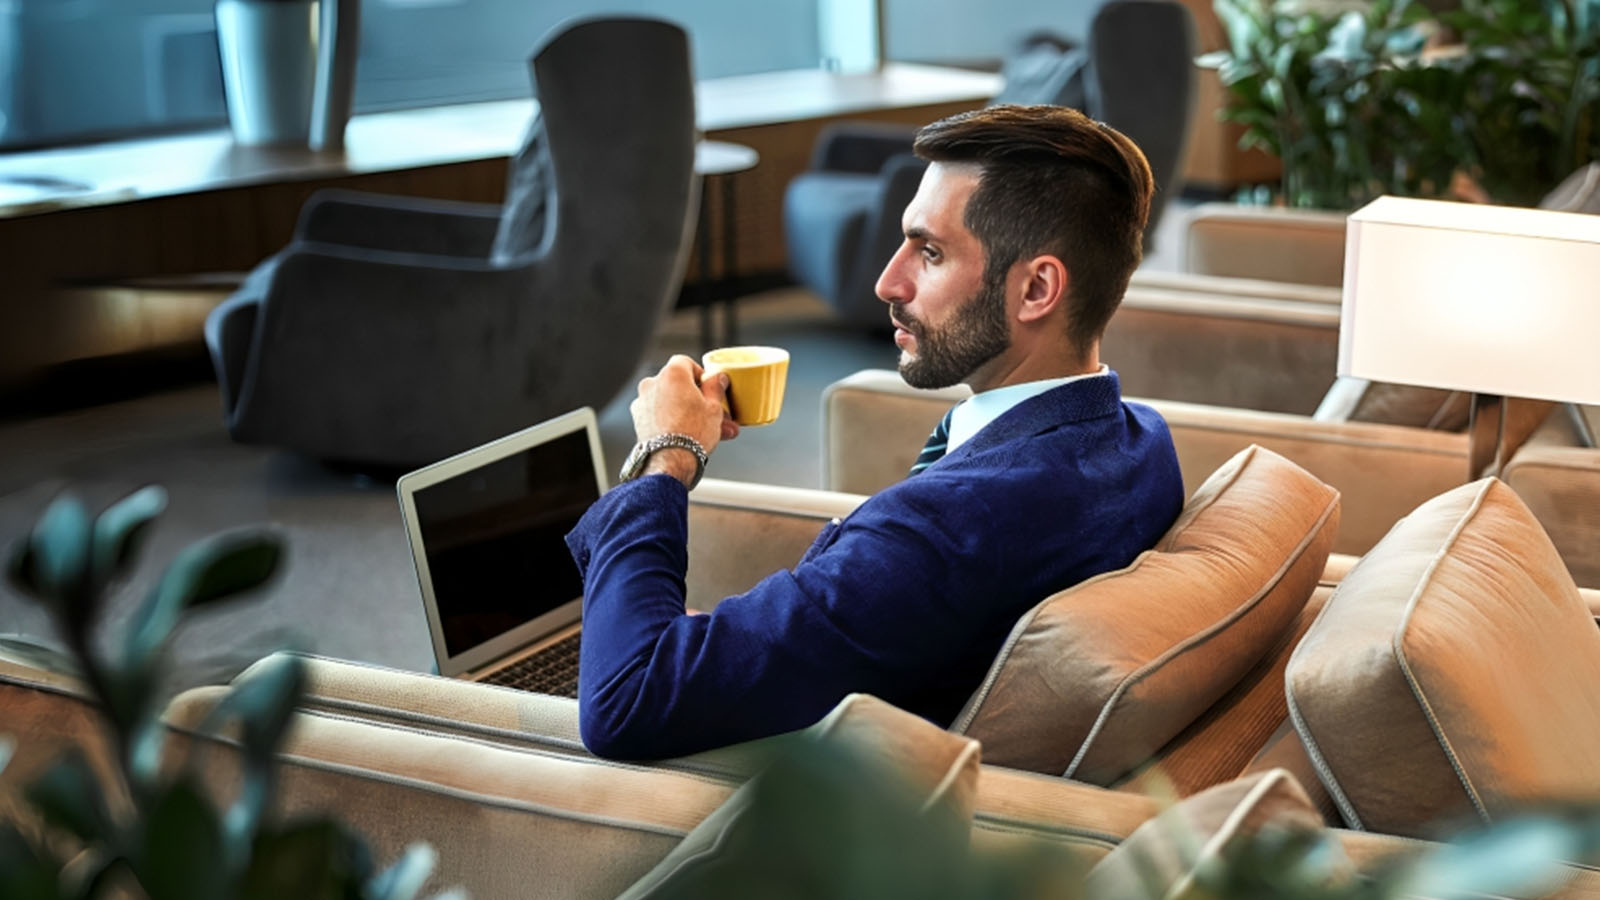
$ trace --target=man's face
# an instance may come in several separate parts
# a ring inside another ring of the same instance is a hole
[[[918,388],[938,388],[965,381],[1011,346],[1003,283],[985,284],[985,255],[981,243],[962,222],[966,206],[980,179],[977,166],[934,163],[928,167],[917,193],[903,215],[904,241],[876,284],[876,294],[890,305],[896,345],[902,349],[898,370],[907,383]]]

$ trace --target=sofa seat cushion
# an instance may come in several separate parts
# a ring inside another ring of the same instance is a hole
[[[1290,710],[1297,730],[1348,825],[1395,834],[1425,837],[1443,820],[1487,820],[1520,805],[1549,800],[1600,800],[1600,639],[1600,631],[1549,539],[1517,494],[1497,479],[1483,479],[1433,498],[1404,519],[1347,575],[1293,656],[1286,676]]]
[[[1044,600],[1017,623],[986,678],[951,728],[981,740],[988,762],[1105,785],[1114,784],[1155,753],[1233,687],[1289,630],[1318,582],[1339,524],[1339,494],[1291,462],[1253,445],[1237,454],[1197,490],[1165,537],[1125,569],[1099,576]]]

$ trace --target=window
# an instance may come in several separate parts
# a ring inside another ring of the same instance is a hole
[[[47,146],[123,136],[222,126],[226,117],[211,0],[0,0],[0,148]],[[356,112],[528,96],[530,89],[526,60],[542,34],[570,17],[611,13],[647,15],[679,21],[691,32],[697,78],[817,66],[819,59],[817,0],[476,0],[364,0],[356,95]]]

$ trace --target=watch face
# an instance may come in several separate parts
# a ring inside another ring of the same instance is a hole
[[[648,457],[644,443],[639,443],[632,448],[619,473],[619,481],[628,481],[637,477],[643,469]]]

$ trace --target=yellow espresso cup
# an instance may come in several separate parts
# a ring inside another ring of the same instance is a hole
[[[789,352],[781,348],[761,346],[738,346],[710,350],[703,356],[702,363],[706,377],[725,372],[730,380],[726,405],[734,420],[742,426],[766,425],[779,417],[786,386]]]

